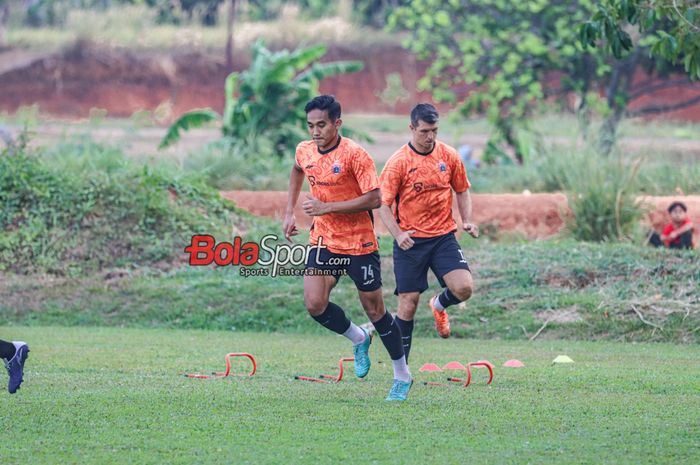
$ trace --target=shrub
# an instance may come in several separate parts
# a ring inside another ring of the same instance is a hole
[[[638,225],[643,213],[642,207],[637,200],[638,178],[641,160],[627,160],[620,156],[605,157],[591,151],[583,150],[568,153],[562,158],[557,170],[552,175],[560,179],[560,183],[567,192],[570,207],[575,218],[569,227],[573,236],[578,240],[596,241],[631,239],[633,231]]]
[[[246,226],[245,216],[221,199],[216,191],[208,187],[200,177],[178,175],[129,161],[120,151],[88,142],[73,144],[63,144],[39,154],[22,151],[12,156],[0,154],[0,269],[23,273],[45,271],[61,274],[82,272],[116,266],[132,266],[157,262],[172,263],[180,256],[191,235],[198,232],[229,234],[232,228],[243,231]]]

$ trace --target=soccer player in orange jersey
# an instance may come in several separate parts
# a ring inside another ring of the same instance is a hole
[[[419,104],[412,110],[410,128],[412,135],[411,141],[402,147],[387,161],[380,178],[382,196],[381,219],[395,239],[393,256],[398,299],[398,312],[396,320],[402,331],[406,359],[410,351],[414,317],[421,293],[428,289],[427,274],[429,268],[434,272],[444,290],[429,300],[439,336],[445,338],[450,336],[449,318],[445,309],[468,299],[472,295],[473,280],[467,261],[454,235],[457,227],[452,215],[452,198],[455,191],[463,229],[474,237],[478,237],[478,226],[471,221],[472,209],[469,191],[470,185],[465,168],[455,149],[437,140],[439,114],[431,104]]]
[[[321,95],[306,104],[307,124],[312,140],[302,142],[297,146],[294,166],[290,175],[288,203],[283,228],[287,240],[298,233],[293,213],[305,176],[310,184],[311,193],[302,204],[305,213],[313,217],[309,242],[316,247],[307,260],[304,281],[304,301],[309,314],[323,326],[349,339],[353,345],[355,372],[360,379],[367,375],[371,364],[368,353],[371,340],[367,332],[350,321],[341,307],[330,301],[330,293],[342,275],[347,274],[355,283],[361,304],[384,344],[393,362],[394,382],[387,400],[405,400],[412,384],[412,379],[404,354],[400,330],[391,314],[385,311],[381,287],[380,263],[377,240],[374,232],[372,210],[380,206],[381,196],[376,169],[373,160],[365,150],[355,142],[338,134],[342,124],[340,104],[331,95]]]

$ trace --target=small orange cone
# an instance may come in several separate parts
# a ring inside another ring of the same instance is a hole
[[[419,372],[438,372],[443,370],[440,367],[435,364],[431,363],[425,363],[419,370]]]
[[[464,365],[457,361],[451,361],[442,367],[442,370],[465,370],[466,368]]]
[[[519,360],[515,359],[510,359],[503,364],[504,367],[518,368],[526,366],[524,364],[524,363]]]

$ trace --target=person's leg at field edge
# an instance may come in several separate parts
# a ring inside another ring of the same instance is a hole
[[[401,331],[392,315],[385,310],[381,288],[368,292],[358,291],[359,298],[365,312],[377,331],[394,365],[394,378],[407,382],[412,379],[406,360],[401,337]]]
[[[412,377],[405,357],[400,329],[392,315],[386,311],[383,300],[382,288],[371,291],[357,291],[365,312],[377,331],[392,361],[394,374],[394,384],[386,400],[405,400],[412,383]]]
[[[16,352],[16,349],[13,343],[8,341],[0,340],[0,358],[7,360],[9,360],[13,358]]]
[[[420,299],[420,292],[398,293],[398,307],[396,321],[401,331],[406,360],[408,360],[412,342],[412,336],[414,325],[414,318]]]
[[[304,302],[308,312],[317,322],[328,329],[349,339],[353,345],[353,351],[356,355],[355,371],[358,377],[365,377],[370,367],[368,352],[370,341],[369,335],[363,329],[351,322],[341,307],[329,301],[331,291],[338,281],[335,276],[305,275],[304,280]]]
[[[3,360],[9,376],[8,386],[8,390],[12,395],[18,390],[23,380],[23,372],[24,364],[28,356],[29,348],[25,342],[19,341],[15,341],[11,342],[0,340],[0,356]]]
[[[443,275],[441,279],[445,286],[442,292],[430,299],[430,306],[436,321],[436,325],[439,335],[444,338],[449,337],[451,332],[447,315],[445,309],[450,306],[458,304],[467,300],[471,297],[473,286],[473,279],[470,271],[465,269],[455,269]]]

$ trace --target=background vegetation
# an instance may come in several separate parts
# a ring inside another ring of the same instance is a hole
[[[192,47],[224,48],[228,7],[234,4],[236,40],[251,26],[262,28],[245,42],[269,33],[271,43],[255,45],[250,68],[231,75],[226,84],[226,106],[222,116],[208,110],[189,113],[175,123],[164,140],[170,151],[156,152],[162,131],[134,150],[127,143],[156,128],[156,114],[142,112],[127,121],[109,120],[99,111],[74,134],[41,141],[43,121],[37,110],[27,109],[1,117],[4,125],[27,128],[29,140],[0,155],[0,271],[2,275],[0,324],[61,324],[309,332],[320,331],[306,316],[300,299],[289,299],[298,292],[298,278],[241,278],[235,269],[191,269],[183,266],[183,250],[192,234],[204,231],[226,239],[243,234],[248,240],[279,231],[279,224],[250,216],[218,198],[218,189],[286,190],[294,143],[303,136],[302,103],[315,93],[325,76],[359,69],[357,63],[318,63],[327,49],[317,41],[359,43],[406,41],[413,52],[439,57],[422,82],[440,99],[452,100],[462,110],[441,121],[441,138],[456,147],[474,135],[493,134],[479,168],[469,167],[475,193],[522,192],[566,192],[576,218],[556,241],[530,244],[487,223],[478,246],[463,238],[477,271],[478,290],[468,306],[454,310],[456,336],[515,339],[551,337],[692,342],[698,339],[697,297],[692,292],[698,281],[697,252],[674,253],[643,248],[640,196],[700,193],[700,169],[693,153],[668,146],[645,146],[652,139],[694,140],[700,136],[697,125],[624,120],[631,99],[624,86],[597,97],[597,89],[628,70],[629,60],[657,76],[681,69],[687,82],[695,76],[695,61],[686,59],[695,43],[670,9],[643,10],[647,6],[635,1],[622,16],[613,3],[597,11],[589,1],[575,2],[575,15],[562,14],[567,6],[560,2],[523,4],[507,15],[488,15],[511,7],[497,0],[471,3],[469,19],[460,17],[461,2],[443,3],[431,17],[414,13],[436,4],[431,1],[344,1],[324,9],[319,2],[302,1],[291,7],[280,2],[125,2],[75,3],[49,0],[27,4],[4,2],[5,43],[11,47],[68,43],[83,35],[116,46],[172,49],[176,35]],[[374,137],[407,133],[405,117],[345,115],[349,127]],[[192,136],[183,132],[206,123],[213,141],[186,152],[176,143]],[[339,302],[360,319],[353,288],[344,281],[336,291]],[[381,239],[387,302],[393,302],[389,241]],[[622,135],[618,145],[602,146],[589,135],[604,132],[619,109],[613,139]],[[482,82],[492,86],[465,99],[449,90],[453,84]],[[101,128],[126,132],[119,144],[102,143],[93,135]],[[553,95],[541,84],[551,71],[564,73]],[[483,43],[491,43],[487,61],[473,61]],[[433,335],[428,322],[420,315],[418,334]],[[563,105],[565,91],[579,96],[576,107]],[[447,68],[457,70],[456,81],[440,81]],[[625,32],[636,27],[641,34],[626,40]],[[683,16],[692,25],[696,19],[692,9]],[[472,116],[481,107],[487,115]]]

